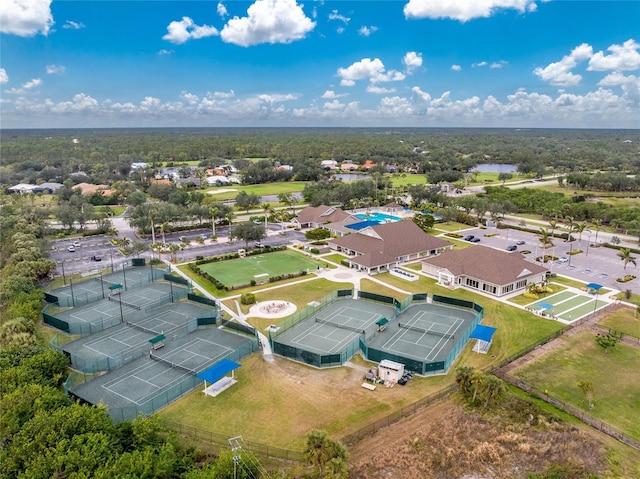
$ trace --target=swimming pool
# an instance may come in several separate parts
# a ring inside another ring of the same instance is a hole
[[[361,213],[355,215],[357,218],[370,221],[375,221],[381,224],[400,221],[402,218],[395,216],[379,212],[371,212],[367,214]]]

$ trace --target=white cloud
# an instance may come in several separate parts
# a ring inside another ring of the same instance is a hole
[[[76,22],[68,19],[62,27],[64,29],[68,29],[77,30],[85,28],[84,24],[80,22]]]
[[[508,62],[504,60],[499,60],[501,61],[491,63],[489,67],[492,69],[501,69],[503,66],[508,64]]]
[[[601,51],[597,52],[590,58],[588,70],[593,71],[620,70],[625,71],[636,70],[640,68],[640,45],[635,40],[631,39],[625,42],[621,45],[611,45],[607,50],[612,54],[606,55]]]
[[[301,7],[293,0],[256,0],[247,10],[248,16],[243,18],[235,17],[228,21],[220,33],[222,41],[246,47],[264,43],[274,44],[279,43],[284,44],[303,39],[317,24],[307,17]]]
[[[220,1],[217,5],[217,14],[222,18],[226,18],[224,17],[228,16],[228,12],[225,5],[221,2]]]
[[[365,26],[363,26],[358,30],[358,34],[362,36],[366,36],[367,37],[374,33],[378,30],[378,27],[374,26],[369,27]]]
[[[570,54],[565,56],[558,62],[552,63],[543,68],[539,67],[534,70],[534,74],[540,77],[542,80],[547,81],[552,85],[557,86],[574,86],[581,82],[582,76],[571,71],[580,62],[591,58],[593,51],[590,45],[583,43],[572,50]]]
[[[50,65],[46,65],[45,69],[47,74],[64,74],[66,70],[66,67],[62,65],[58,65],[52,64]]]
[[[174,51],[170,49],[162,49],[158,51],[158,55],[162,56],[166,55],[170,55],[174,53]]]
[[[9,82],[9,77],[5,69],[4,68],[0,68],[0,84],[5,84]]]
[[[336,94],[335,91],[331,90],[326,90],[321,96],[321,98],[326,99],[335,99],[343,97],[348,96],[347,94]]]
[[[385,88],[370,84],[367,88],[366,92],[374,94],[386,94],[395,93],[397,89],[393,88]]]
[[[514,9],[521,13],[536,11],[536,5],[535,0],[449,0],[445,1],[439,0],[410,0],[404,7],[404,14],[406,18],[413,18],[417,19],[426,18],[436,19],[441,18],[448,18],[464,22],[477,18],[489,17],[497,11],[503,9]]]
[[[168,33],[163,36],[162,39],[178,44],[184,43],[191,39],[198,39],[218,35],[218,30],[214,27],[206,25],[199,26],[195,24],[191,18],[185,16],[179,21],[172,21],[167,28]]]
[[[407,52],[403,58],[402,62],[406,67],[406,71],[409,75],[416,69],[421,67],[423,65],[422,54],[412,51],[411,52]]]
[[[451,70],[456,71],[461,71],[462,69],[462,67],[460,65],[454,64],[451,66]]]
[[[22,85],[22,88],[26,90],[30,90],[39,86],[42,84],[42,80],[40,78],[36,78],[27,82]]]
[[[480,62],[474,63],[471,65],[473,68],[478,67],[484,67],[488,65],[488,62],[484,61]]]
[[[30,37],[40,33],[46,36],[49,32],[54,22],[50,7],[52,0],[3,0],[0,3],[0,32],[7,34],[12,34],[23,37]]]
[[[341,86],[353,86],[357,80],[368,80],[372,83],[392,81],[399,81],[404,80],[406,76],[401,72],[393,70],[386,71],[384,65],[380,59],[376,58],[372,60],[369,58],[365,58],[360,61],[353,64],[346,68],[339,68],[337,73],[341,80]]]
[[[350,23],[351,18],[345,16],[339,13],[338,10],[332,10],[328,17],[329,20],[336,20],[341,21],[346,24]]]

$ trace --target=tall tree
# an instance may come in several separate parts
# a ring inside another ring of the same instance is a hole
[[[624,265],[624,269],[625,271],[627,266],[630,262],[632,265],[637,266],[636,257],[631,256],[631,250],[628,248],[622,248],[617,254],[618,257],[623,261]]]

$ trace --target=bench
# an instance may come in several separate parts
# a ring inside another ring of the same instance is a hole
[[[376,388],[376,386],[372,384],[366,383],[367,382],[363,383],[362,382],[361,387],[362,387],[369,390],[374,391]]]
[[[165,345],[164,341],[167,337],[163,334],[154,337],[148,340],[151,344],[152,350],[156,350],[161,348]]]

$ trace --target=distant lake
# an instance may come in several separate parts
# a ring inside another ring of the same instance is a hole
[[[369,179],[371,178],[371,176],[366,174],[344,174],[340,173],[342,174],[336,174],[331,177],[337,180],[348,181],[360,180]]]
[[[473,172],[488,173],[513,173],[517,172],[517,166],[512,164],[503,164],[487,163],[485,164],[480,164],[470,171]]]

